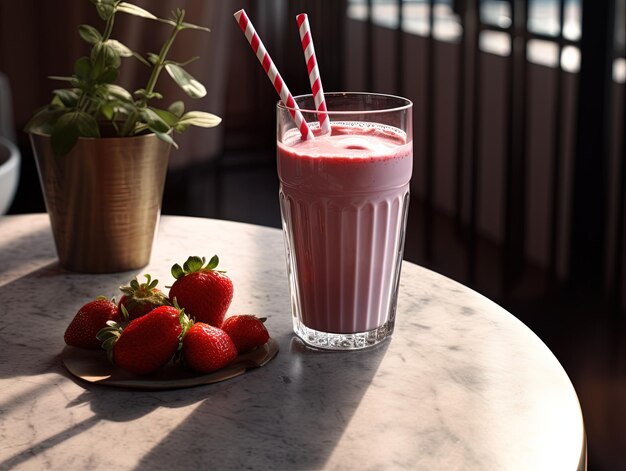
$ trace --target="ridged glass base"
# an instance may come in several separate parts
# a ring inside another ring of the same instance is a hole
[[[380,327],[369,331],[363,332],[344,334],[321,332],[307,327],[295,317],[293,319],[293,328],[295,333],[308,345],[316,348],[332,350],[357,350],[371,347],[383,341],[392,334],[394,325],[392,321],[387,322]]]

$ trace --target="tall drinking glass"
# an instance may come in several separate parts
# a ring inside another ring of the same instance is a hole
[[[409,183],[412,172],[412,103],[405,98],[371,93],[326,93],[325,97],[332,130],[331,134],[321,135],[313,98],[309,94],[294,99],[316,136],[313,140],[303,140],[290,114],[290,109],[279,102],[277,109],[277,163],[280,182],[280,202],[290,288],[294,332],[308,345],[324,349],[345,350],[359,349],[378,344],[393,333],[409,197]]]

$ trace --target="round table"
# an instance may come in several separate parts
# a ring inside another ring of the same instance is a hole
[[[583,420],[577,396],[568,377],[548,348],[521,322],[485,297],[443,276],[410,263],[403,264],[395,333],[392,338],[367,351],[331,352],[309,350],[293,335],[282,234],[279,230],[240,223],[185,217],[162,217],[150,265],[135,272],[86,276],[59,268],[46,214],[0,217],[0,469],[243,469],[302,470],[306,469],[515,470],[585,470],[586,452]],[[118,287],[139,274],[149,273],[160,280],[160,286],[171,284],[170,267],[192,255],[211,257],[215,253],[236,286],[230,313],[250,313],[266,317],[268,329],[281,348],[277,357],[266,365],[230,380],[209,385],[166,391],[138,391],[95,385],[74,379],[60,363],[64,330],[80,306],[97,295],[119,296]]]

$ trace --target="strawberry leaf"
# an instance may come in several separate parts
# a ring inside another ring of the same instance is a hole
[[[117,338],[115,337],[108,337],[102,344],[102,348],[106,350],[112,350],[117,340]]]
[[[219,259],[217,255],[214,255],[209,262],[209,263],[206,267],[206,268],[211,270],[215,269],[218,265],[219,263]]]
[[[185,274],[184,269],[178,264],[176,264],[172,266],[171,273],[174,278],[177,279],[181,278]]]
[[[206,257],[190,256],[184,263],[182,267],[178,264],[173,265],[171,271],[174,278],[178,279],[188,274],[203,271],[208,271],[215,270],[219,263],[219,259],[217,255],[214,255],[207,264],[206,261]]]
[[[195,322],[185,313],[184,309],[180,309],[179,316],[179,321],[181,325],[182,329],[181,333],[179,337],[179,344],[178,349],[180,350],[182,347],[182,343],[185,336],[188,331]]]
[[[204,265],[205,261],[204,257],[201,258],[197,256],[192,256],[184,263],[183,267],[186,273],[193,273],[198,271],[202,269]]]
[[[149,290],[151,290],[155,288],[158,284],[158,280],[157,279],[151,280],[151,276],[149,275],[145,275],[146,279],[147,279],[146,283]]]
[[[122,304],[120,307],[123,317],[126,322],[128,322],[130,318],[128,311],[124,305]]]
[[[110,361],[112,361],[112,354],[114,346],[120,336],[122,331],[122,327],[114,321],[106,321],[107,327],[102,328],[96,335],[96,338],[102,342],[102,348],[107,351],[107,355]]]

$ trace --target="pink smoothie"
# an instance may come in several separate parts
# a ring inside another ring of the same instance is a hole
[[[286,135],[278,145],[278,172],[281,184],[280,195],[292,292],[294,314],[308,328],[323,332],[338,333],[364,332],[381,327],[394,316],[410,180],[412,169],[412,142],[406,142],[403,134],[395,128],[358,123],[358,126],[333,126],[332,135],[319,137],[314,140],[302,141],[296,133]]]

